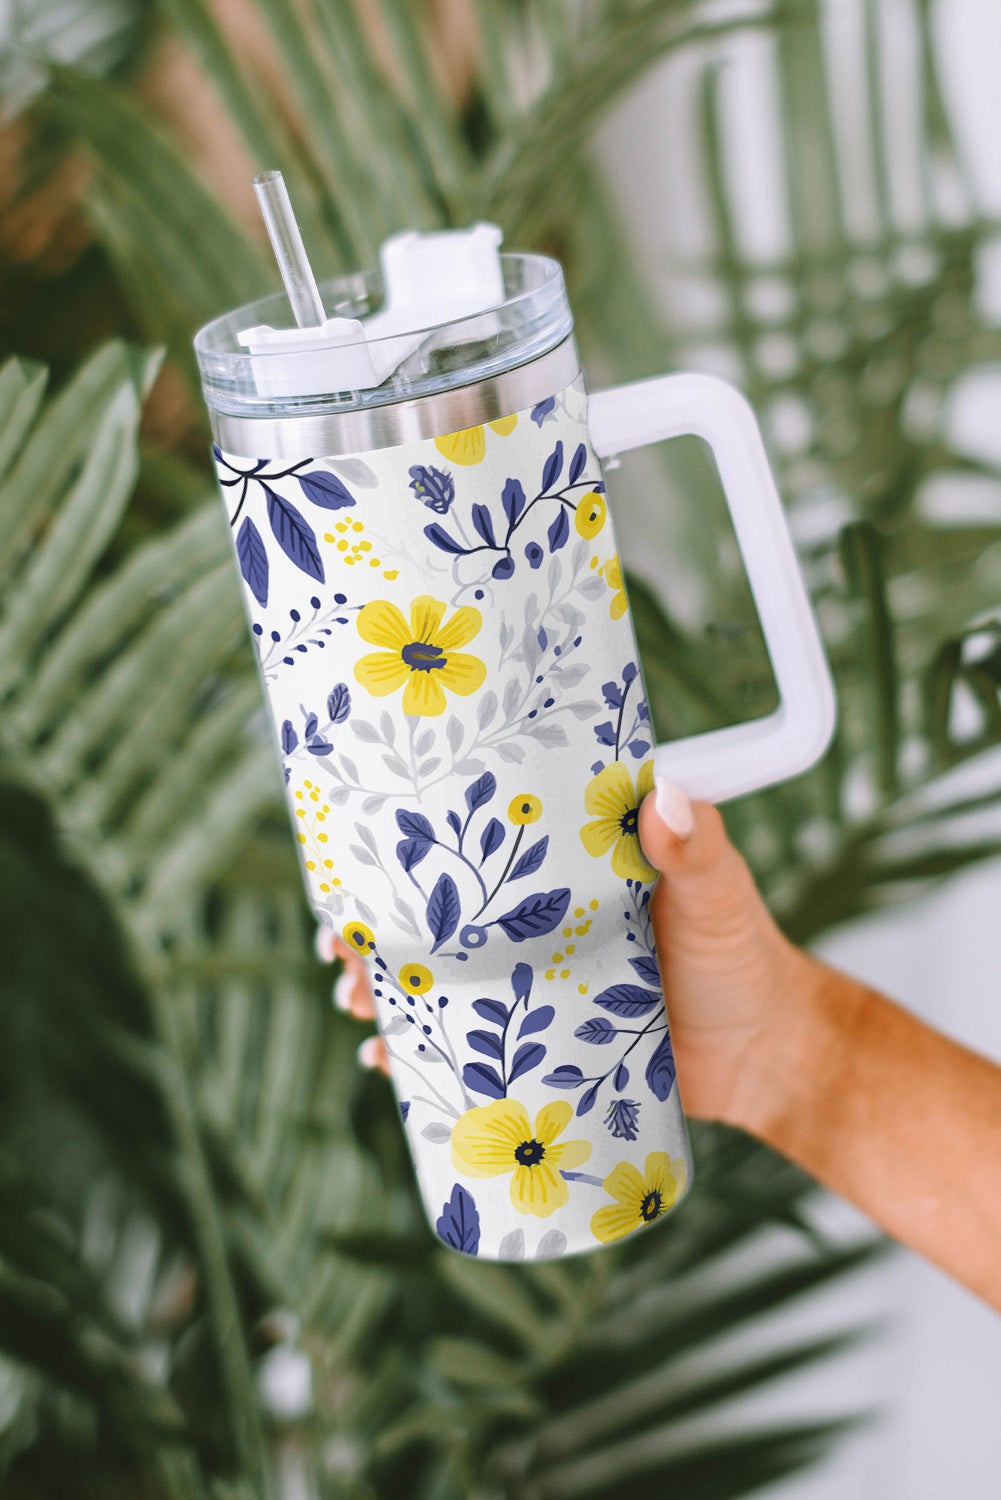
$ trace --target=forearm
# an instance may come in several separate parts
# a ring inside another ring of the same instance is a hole
[[[742,1090],[741,1118],[731,1119],[756,1134],[840,1195],[855,1203],[893,1237],[934,1262],[1001,1310],[1001,1069],[940,1034],[875,991],[804,955],[796,971],[796,991],[782,1028],[759,1044],[752,1087]]]

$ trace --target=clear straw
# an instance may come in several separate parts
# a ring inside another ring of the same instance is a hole
[[[324,323],[326,315],[281,172],[273,169],[254,177],[253,184],[294,317],[299,327],[314,327]]]

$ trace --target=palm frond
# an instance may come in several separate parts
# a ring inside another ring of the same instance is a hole
[[[854,1332],[729,1364],[718,1343],[869,1263],[872,1245],[834,1250],[812,1229],[802,1174],[722,1127],[695,1131],[699,1178],[684,1211],[653,1235],[578,1262],[486,1267],[449,1257],[423,1226],[388,1085],[354,1072],[355,1025],[335,1012],[316,965],[220,515],[204,474],[181,457],[138,455],[138,420],[157,360],[111,342],[46,400],[44,369],[17,360],[0,369],[0,852],[5,925],[18,933],[18,1000],[0,1019],[11,1078],[2,1119],[11,1164],[0,1180],[0,1297],[13,1319],[5,1369],[19,1394],[0,1442],[14,1484],[41,1450],[72,1473],[85,1451],[103,1477],[125,1469],[177,1500],[283,1500],[292,1480],[355,1500],[450,1500],[461,1495],[636,1497],[673,1487],[712,1500],[743,1494],[816,1459],[845,1424],[748,1432],[729,1422],[732,1401],[851,1344]],[[275,39],[274,76],[264,79],[203,0],[163,0],[163,22],[197,58],[255,165],[284,168],[321,272],[366,264],[385,231],[496,216],[519,242],[559,250],[590,366],[633,377],[681,362],[706,365],[724,348],[764,419],[838,681],[842,722],[827,761],[810,775],[732,806],[727,819],[789,931],[801,940],[995,852],[999,842],[965,823],[998,793],[985,753],[1001,742],[1001,522],[939,517],[926,498],[932,483],[963,473],[1001,491],[1001,474],[954,451],[943,413],[956,374],[1001,348],[975,308],[976,258],[990,224],[941,213],[943,181],[965,182],[935,82],[927,7],[921,7],[923,222],[896,224],[875,4],[867,5],[867,163],[847,152],[817,6],[767,7],[752,21],[711,22],[686,0],[573,7],[476,0],[474,54],[457,91],[442,84],[433,34],[409,0],[355,10],[324,0],[260,0],[253,10]],[[136,323],[189,372],[193,327],[269,286],[265,260],[127,86],[58,65],[39,107],[91,157],[90,215]],[[749,596],[741,593],[712,479],[689,446],[662,466],[676,568],[705,580],[698,619],[673,596],[667,565],[634,581],[632,597],[655,718],[663,735],[691,733],[726,719],[734,703],[764,713],[773,687]],[[714,247],[695,267],[678,260],[664,274],[698,275],[718,292],[719,318],[707,329],[665,311],[645,282],[588,147],[596,123],[653,60],[685,49],[700,62],[696,137]],[[743,244],[721,99],[720,47],[747,24],[769,41],[778,78],[790,247],[767,265]],[[313,1397],[287,1412],[268,1394],[269,1357],[310,1362]],[[766,1221],[795,1227],[797,1250],[747,1272],[739,1260]],[[66,981],[44,936],[62,922],[74,980]],[[875,185],[864,234],[857,202],[865,171]],[[54,1415],[69,1392],[76,1436]],[[987,764],[975,789],[956,775]]]

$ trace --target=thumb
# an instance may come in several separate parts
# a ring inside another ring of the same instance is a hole
[[[718,933],[744,928],[751,909],[759,904],[752,878],[743,858],[728,839],[720,812],[710,803],[689,800],[682,790],[673,783],[658,779],[656,792],[647,796],[640,810],[639,831],[641,845],[648,862],[662,874],[654,894],[654,916],[665,917],[668,911],[695,923],[695,931]]]

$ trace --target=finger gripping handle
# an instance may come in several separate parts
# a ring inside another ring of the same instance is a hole
[[[746,399],[727,383],[703,374],[675,374],[595,393],[590,399],[589,426],[594,449],[601,458],[685,434],[701,436],[712,449],[780,694],[779,708],[764,718],[657,746],[655,753],[655,774],[678,783],[690,796],[718,803],[801,773],[820,758],[829,743],[835,720],[835,698],[829,670],[755,417]]]

